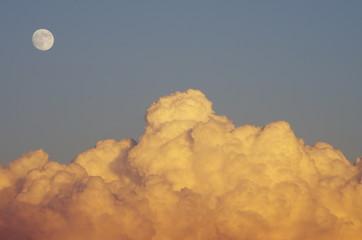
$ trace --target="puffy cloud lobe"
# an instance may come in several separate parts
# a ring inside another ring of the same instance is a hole
[[[189,90],[185,92],[177,92],[156,101],[147,109],[145,132],[138,142],[128,139],[99,141],[94,148],[82,153],[71,164],[62,164],[50,161],[47,154],[41,150],[31,152],[10,163],[8,167],[0,166],[0,239],[69,240],[90,239],[151,239],[155,240],[178,239],[214,239],[295,240],[310,239],[327,240],[340,239],[359,240],[362,236],[362,159],[357,159],[354,164],[346,160],[342,153],[326,143],[317,143],[313,146],[309,146],[295,136],[288,123],[283,121],[271,123],[264,127],[259,127],[248,125],[237,127],[225,117],[216,115],[212,109],[212,104],[201,91]]]

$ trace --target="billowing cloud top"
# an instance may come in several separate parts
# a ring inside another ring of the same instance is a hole
[[[174,240],[196,239],[311,240],[362,240],[362,161],[358,158],[354,164],[346,160],[342,153],[326,143],[318,143],[310,147],[295,136],[288,123],[283,121],[271,123],[264,127],[259,127],[248,125],[236,127],[226,117],[216,115],[212,109],[212,103],[199,90],[189,90],[185,92],[177,92],[156,101],[147,109],[145,132],[138,142],[130,139],[99,141],[94,148],[82,153],[69,165],[49,161],[46,153],[41,150],[31,152],[10,163],[8,167],[0,166],[0,239],[65,240],[133,239]]]

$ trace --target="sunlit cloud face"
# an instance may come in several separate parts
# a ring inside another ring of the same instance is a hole
[[[237,127],[226,117],[215,115],[211,103],[201,91],[189,90],[185,92],[178,92],[162,98],[152,104],[147,111],[145,132],[138,142],[130,139],[99,141],[94,148],[82,153],[69,165],[49,161],[46,153],[41,150],[31,152],[10,163],[8,167],[0,166],[0,239],[68,240],[131,239],[176,240],[194,239],[313,240],[360,240],[362,236],[362,164],[360,158],[353,164],[346,160],[343,154],[326,143],[318,143],[313,146],[305,145],[302,139],[297,138],[287,122],[273,122],[262,128],[249,125]]]

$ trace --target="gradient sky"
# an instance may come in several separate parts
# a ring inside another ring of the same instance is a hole
[[[362,65],[362,1],[196,1],[35,1],[23,1],[3,0],[0,5],[0,108],[1,112],[0,131],[0,162],[6,163],[19,157],[24,153],[41,148],[50,154],[50,161],[69,162],[80,153],[94,146],[97,141],[103,139],[138,138],[143,132],[145,111],[152,101],[176,91],[182,91],[192,88],[202,90],[213,103],[216,114],[225,115],[237,125],[251,124],[262,125],[279,120],[288,121],[298,137],[303,138],[307,144],[324,141],[343,151],[349,160],[362,156]],[[43,52],[32,47],[31,35],[37,28],[47,28],[54,34],[55,44],[51,50]]]

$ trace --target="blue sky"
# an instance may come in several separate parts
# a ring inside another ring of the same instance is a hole
[[[349,160],[362,155],[362,93],[362,13],[362,1],[128,1],[15,1],[3,0],[0,6],[0,82],[0,108],[1,112],[0,131],[0,162],[6,163],[19,157],[28,151],[41,148],[50,154],[50,159],[61,162],[69,162],[81,152],[94,146],[98,140],[107,139],[138,138],[143,132],[145,111],[152,101],[176,91],[182,91],[192,88],[202,90],[212,102],[217,114],[225,115],[237,125],[265,125],[273,121],[284,120],[290,123],[297,136],[304,139],[307,144],[324,141],[343,151]],[[54,33],[55,43],[52,49],[45,52],[39,51],[32,46],[31,37],[37,28],[46,28]]]

